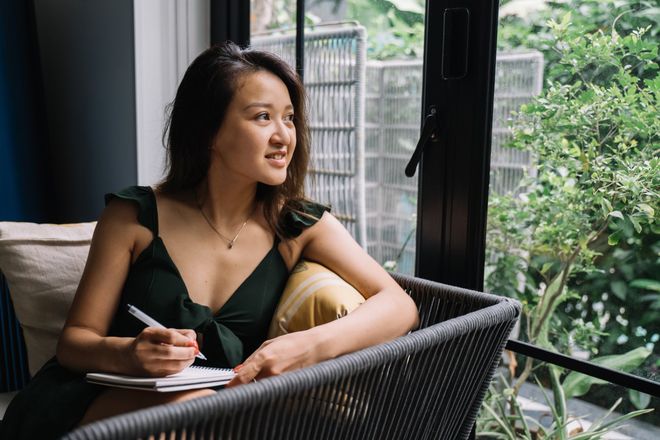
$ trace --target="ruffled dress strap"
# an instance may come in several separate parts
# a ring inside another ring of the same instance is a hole
[[[138,204],[138,222],[150,230],[156,236],[158,236],[158,217],[156,200],[155,195],[151,187],[147,186],[131,186],[114,193],[109,193],[105,195],[105,201],[106,205],[112,200],[116,198],[133,201]]]
[[[297,237],[306,229],[312,226],[318,222],[326,211],[330,212],[332,207],[310,201],[299,201],[293,206],[288,206],[283,216],[282,226],[287,235],[293,238]]]

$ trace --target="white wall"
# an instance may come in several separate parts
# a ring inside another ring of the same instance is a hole
[[[174,98],[178,84],[190,62],[210,44],[210,0],[134,0],[135,58],[135,92],[137,152],[137,179],[139,185],[151,185],[156,183],[164,176],[165,152],[162,141],[163,129],[166,117],[165,108]]]

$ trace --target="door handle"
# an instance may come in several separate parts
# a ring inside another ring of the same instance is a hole
[[[418,142],[410,160],[405,169],[405,173],[407,177],[413,177],[415,173],[418,163],[420,162],[422,153],[429,141],[434,142],[438,142],[438,137],[437,130],[439,126],[437,119],[437,111],[435,106],[431,106],[428,114],[425,119]]]

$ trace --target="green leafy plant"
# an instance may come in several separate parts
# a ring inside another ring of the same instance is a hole
[[[584,430],[578,422],[576,428],[570,428],[573,421],[580,421],[580,417],[572,418],[567,411],[566,396],[559,391],[563,388],[558,384],[559,368],[551,366],[551,374],[553,378],[553,401],[537,379],[537,383],[543,394],[545,402],[550,411],[551,421],[545,424],[525,413],[523,407],[518,400],[516,392],[502,375],[496,380],[503,385],[502,391],[492,384],[482,407],[482,415],[477,422],[477,438],[512,440],[537,440],[541,439],[554,440],[594,440],[601,439],[604,435],[621,427],[627,420],[652,411],[651,409],[644,409],[613,417],[612,414],[621,402],[620,398],[603,415],[594,419],[589,426]]]
[[[540,0],[533,2],[526,0],[505,0],[501,2],[500,17],[500,24],[498,28],[498,49],[503,50],[517,49],[521,47],[537,49],[543,53],[546,64],[545,79],[560,80],[563,75],[562,70],[554,70],[561,55],[554,48],[552,30],[545,24],[550,20],[559,21],[568,11],[573,13],[572,22],[575,29],[580,29],[583,33],[588,34],[615,27],[622,34],[628,34],[634,30],[642,28],[649,28],[648,35],[649,40],[657,40],[660,32],[660,8],[655,0]]]
[[[638,233],[631,222],[621,220],[616,245],[607,244],[607,236],[601,236],[589,246],[596,256],[590,270],[575,270],[568,282],[569,296],[554,316],[560,346],[577,345],[595,355],[599,353],[622,353],[643,345],[651,350],[660,337],[660,292],[646,287],[652,285],[642,280],[654,280],[660,272],[660,238],[657,232],[657,225],[641,225],[642,231]],[[554,29],[547,25],[547,21],[561,23],[567,12],[572,12],[570,32],[576,35],[601,32],[607,35],[629,35],[638,28],[647,29],[644,38],[647,44],[658,43],[660,30],[660,8],[656,1],[640,0],[568,0],[531,2],[524,0],[503,0],[501,4],[498,46],[501,51],[523,47],[537,49],[543,53],[545,61],[545,78],[552,84],[570,84],[582,78],[560,61],[563,54]],[[514,256],[503,254],[498,256],[498,271],[494,272],[494,266],[487,267],[487,273],[493,273],[491,280],[501,293],[514,294],[518,283],[511,283],[511,276],[527,270]],[[590,83],[608,88],[612,80],[612,66],[606,62],[592,62],[593,58],[585,57],[574,65]],[[640,81],[657,78],[657,71],[649,67],[647,63],[630,62],[630,74]],[[660,357],[654,354],[647,360],[644,373],[652,378],[660,366]],[[660,62],[660,56],[656,49],[645,53],[646,60],[656,63]],[[529,272],[527,283],[538,286],[542,281],[538,275]],[[507,249],[496,242],[500,239],[492,238],[499,249]],[[580,58],[584,50],[575,52],[575,58]],[[600,51],[607,51],[608,46],[601,46]],[[653,106],[648,112],[658,111]]]
[[[625,33],[599,28],[591,32],[573,24],[569,11],[559,18],[547,20],[547,31],[552,38],[545,44],[553,51],[554,60],[547,68],[550,78],[542,95],[529,104],[523,105],[513,120],[511,147],[527,151],[537,158],[535,173],[524,180],[518,195],[491,195],[489,210],[486,281],[490,290],[519,298],[523,304],[522,338],[547,349],[593,356],[599,352],[598,345],[610,336],[605,330],[611,315],[599,290],[595,301],[582,289],[604,272],[599,259],[616,255],[618,259],[629,258],[645,241],[656,242],[659,230],[660,202],[660,82],[657,40],[645,38],[651,28],[635,29]],[[572,372],[561,381],[562,370],[554,365],[547,368],[554,399],[553,430],[539,429],[544,438],[599,438],[612,424],[595,422],[588,431],[575,436],[567,431],[566,398],[583,395],[601,381]],[[493,418],[494,407],[485,410],[491,425],[483,425],[487,431],[498,425],[505,438],[531,438],[528,423],[513,401],[536,367],[532,359],[527,358],[510,388],[505,407],[512,416],[508,427],[503,427],[506,417]],[[627,291],[643,292],[648,303],[655,304],[658,299],[655,279],[644,276],[644,264],[631,270],[625,280],[611,280],[613,296],[625,297]],[[637,367],[650,357],[652,345],[627,352],[592,358],[593,362],[628,371]],[[630,398],[638,408],[649,404],[648,396],[630,392]],[[627,418],[645,413],[637,411],[621,417]],[[625,322],[620,312],[615,322]],[[490,398],[502,400],[502,394]],[[658,264],[655,257],[649,265]]]
[[[591,360],[592,363],[612,369],[623,371],[629,371],[640,365],[649,355],[651,352],[644,347],[639,347],[623,355],[611,355],[595,358]],[[571,372],[565,378],[562,383],[562,387],[567,398],[585,395],[592,385],[606,383],[605,381],[594,377],[575,372]]]
[[[386,60],[384,59],[420,58],[423,53],[424,29],[424,0],[347,0],[348,12],[347,16],[356,19],[366,27],[368,36],[368,55],[370,59]]]
[[[524,192],[518,197],[508,195],[491,197],[489,235],[495,269],[490,273],[489,282],[498,283],[500,258],[504,255],[501,268],[504,272],[525,278],[523,290],[516,289],[512,293],[523,301],[526,337],[529,341],[553,350],[559,341],[554,335],[561,332],[554,314],[558,306],[576,294],[568,283],[576,274],[594,271],[594,259],[599,255],[593,246],[605,236],[610,247],[617,245],[629,224],[638,235],[644,227],[656,228],[659,218],[660,158],[658,152],[660,129],[657,104],[660,93],[660,78],[657,74],[657,43],[645,41],[643,28],[621,37],[616,31],[581,34],[571,28],[571,14],[567,13],[559,22],[551,20],[548,25],[555,37],[555,47],[561,56],[558,63],[566,72],[567,83],[549,81],[546,92],[532,103],[522,106],[513,126],[512,147],[529,151],[538,158],[537,175],[526,180]],[[643,81],[632,72],[641,66],[657,75]],[[532,370],[529,359],[518,383],[524,381]]]

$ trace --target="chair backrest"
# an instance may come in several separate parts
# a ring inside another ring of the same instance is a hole
[[[366,213],[364,183],[364,93],[365,71],[365,29],[360,26],[343,26],[338,28],[322,28],[305,32],[305,59],[304,82],[308,95],[311,140],[311,168],[307,187],[309,196],[318,202],[332,205],[334,215],[342,222],[352,235],[362,246],[366,247]],[[280,56],[291,65],[295,67],[295,35],[263,35],[252,37],[251,44],[253,48],[272,52]]]
[[[393,275],[419,306],[421,323],[420,329],[394,340],[306,368],[251,384],[220,391],[216,395],[175,404],[155,407],[107,419],[84,426],[68,434],[64,439],[117,439],[164,438],[227,439],[359,439],[368,438],[417,439],[466,439],[469,434],[509,333],[520,313],[520,304],[513,300],[399,275]]]

